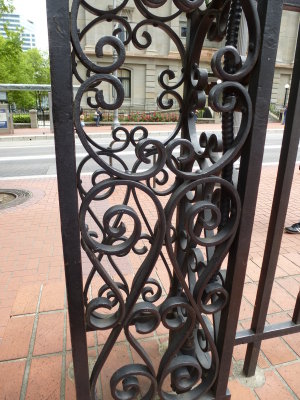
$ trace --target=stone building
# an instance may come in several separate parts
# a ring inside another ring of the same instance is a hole
[[[285,88],[286,84],[290,85],[293,67],[294,65],[294,58],[300,19],[300,13],[284,10],[283,12],[280,31],[278,50],[277,54],[271,101],[275,105],[279,106],[283,105],[285,100],[287,103],[289,92],[289,88]]]
[[[118,71],[118,77],[122,81],[125,92],[125,99],[122,107],[138,110],[153,110],[157,109],[156,100],[157,96],[162,90],[158,82],[158,76],[163,70],[170,69],[175,73],[175,82],[180,76],[182,67],[179,52],[175,42],[160,28],[146,25],[139,28],[137,32],[137,38],[141,45],[139,50],[131,41],[126,45],[126,61]],[[286,92],[285,85],[290,83],[293,64],[297,33],[299,22],[299,14],[284,10],[282,21],[272,97],[272,102],[282,106]],[[126,38],[126,29],[119,21],[100,21],[82,36],[81,43],[85,53],[90,59],[100,65],[108,65],[112,63],[112,47],[104,46],[103,57],[97,58],[95,54],[95,46],[99,39],[106,35],[111,35],[114,29],[118,28],[118,36],[123,42]],[[129,0],[126,6],[117,14],[126,19],[132,30],[143,18],[133,0]],[[203,49],[201,54],[200,67],[211,71],[210,62],[215,51],[224,44],[205,40]],[[186,15],[182,14],[168,23],[185,46],[187,30]],[[78,16],[78,26],[81,32],[96,16],[81,7]],[[174,14],[178,10],[173,1],[169,0],[159,10],[159,16]],[[113,102],[113,90],[108,84],[102,83],[101,87],[107,102]],[[112,1],[102,0],[101,5],[102,10],[112,9]],[[146,42],[146,37],[142,35],[144,31],[150,34],[152,40],[151,45],[142,47]],[[99,8],[99,1],[89,0],[90,5]],[[78,70],[84,77],[84,71],[78,62]],[[211,75],[208,82],[216,82],[217,78]],[[121,1],[117,0],[117,5],[121,5]],[[155,9],[149,10],[155,14]]]

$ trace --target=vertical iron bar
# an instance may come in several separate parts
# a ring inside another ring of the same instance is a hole
[[[259,283],[251,326],[254,333],[259,333],[263,332],[276,270],[282,237],[283,230],[293,177],[298,148],[300,132],[299,128],[300,124],[300,93],[299,89],[300,69],[300,31],[299,29],[291,88],[290,97],[280,157],[271,214]],[[244,366],[244,371],[247,376],[254,376],[261,345],[261,341],[256,341],[247,345],[247,349]]]
[[[297,297],[296,303],[293,314],[292,321],[296,324],[300,324],[300,290]]]
[[[242,9],[240,0],[232,0],[231,2],[228,20],[225,45],[230,46],[237,47],[239,28],[241,19]],[[226,112],[222,114],[222,132],[223,154],[231,147],[234,139],[234,112]],[[222,192],[221,199],[221,212],[222,220],[219,229],[222,229],[226,224],[228,220],[230,209],[230,200],[226,194]],[[223,168],[222,173],[222,178],[232,183],[233,163],[230,163]],[[228,55],[225,55],[224,60],[224,68],[226,72],[232,73],[236,72],[236,67]],[[229,91],[225,92],[223,101],[225,104],[232,95],[233,94]]]
[[[217,344],[220,357],[220,373],[214,388],[216,399],[220,399],[225,396],[229,374],[236,331],[242,295],[250,244],[261,170],[268,119],[270,101],[276,57],[282,10],[282,0],[267,1],[261,0],[258,3],[258,13],[262,30],[262,40],[259,60],[251,75],[249,87],[249,91],[253,104],[253,119],[251,133],[242,151],[238,187],[242,204],[242,210],[240,226],[230,252],[225,286],[227,291],[231,294],[229,301],[221,316],[220,326]]]
[[[286,107],[286,103],[287,99],[288,88],[285,88],[285,92],[284,103],[284,107]]]
[[[61,228],[63,247],[68,304],[74,371],[77,399],[84,400],[90,400],[89,377],[87,347],[85,327],[81,259],[80,242],[78,218],[78,208],[76,180],[76,166],[73,118],[73,99],[69,20],[69,0],[47,0],[47,11],[51,75],[55,143],[57,174],[61,222]]]
[[[186,56],[183,62],[184,62],[183,69],[185,70],[184,91],[183,99],[187,99],[187,94],[190,89],[190,85],[191,67],[192,63],[191,59],[190,50],[192,39],[191,33],[195,24],[196,17],[194,13],[192,13],[191,18],[187,19],[186,49]],[[184,224],[186,212],[186,200],[185,198],[180,201],[177,209],[176,224],[176,230],[178,233],[184,230]],[[181,138],[189,140],[189,135],[188,122],[189,118],[193,118],[194,116],[189,114],[185,106],[182,112],[182,121]],[[186,253],[181,249],[180,244],[180,238],[177,239],[175,246],[175,251],[177,259],[178,264],[182,267],[182,272],[185,276],[186,271],[184,271],[185,265],[185,257]],[[179,288],[179,283],[175,273],[174,272],[169,293],[173,296],[177,296]],[[188,163],[183,166],[183,170],[187,171],[191,171],[193,163]],[[184,180],[180,180],[180,184],[182,184]],[[183,151],[181,148],[181,155],[183,155]],[[169,338],[169,342],[172,340]]]

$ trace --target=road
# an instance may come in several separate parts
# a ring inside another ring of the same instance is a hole
[[[54,143],[52,139],[46,140],[39,140],[25,141],[21,140],[15,141],[0,141],[0,179],[24,177],[55,176],[56,172],[55,162]],[[264,157],[263,161],[264,165],[275,165],[278,163],[282,139],[282,130],[268,130],[267,135]],[[133,147],[125,150],[122,154],[123,160],[131,167],[133,162],[136,158]],[[76,140],[76,145],[77,163],[79,163],[86,154],[85,150],[79,141],[80,140]],[[111,137],[95,139],[104,146],[108,146],[112,138]],[[95,163],[91,161],[86,167],[84,172],[89,173],[96,169]],[[151,136],[163,140],[167,137],[165,133],[158,135],[158,134]],[[297,162],[300,162],[300,152],[298,147]]]

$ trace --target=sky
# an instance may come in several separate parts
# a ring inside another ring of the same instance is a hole
[[[47,29],[46,6],[46,0],[13,0],[14,7],[16,12],[26,18],[34,22],[35,26],[36,40],[36,44],[37,48],[43,51],[48,51],[48,36]]]

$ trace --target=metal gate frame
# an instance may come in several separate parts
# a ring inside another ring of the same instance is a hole
[[[283,230],[291,189],[299,142],[300,134],[299,126],[300,122],[300,90],[299,86],[300,76],[300,28],[299,26],[295,58],[292,78],[289,104],[285,126],[274,195],[261,271],[251,326],[249,330],[237,332],[235,344],[248,343],[244,367],[244,371],[247,376],[254,375],[262,340],[294,333],[300,332],[300,290],[296,300],[292,320],[281,323],[265,326],[266,318],[272,290],[280,248]],[[299,6],[297,11],[300,12]]]
[[[300,119],[300,94],[299,90],[300,68],[300,40],[298,35],[288,111],[288,116],[286,120],[276,183],[264,254],[252,321],[250,329],[236,332],[237,325],[243,289],[246,272],[249,249],[245,253],[241,244],[252,232],[247,229],[247,223],[249,216],[244,206],[245,213],[240,227],[239,238],[240,242],[236,241],[236,248],[232,248],[236,263],[227,272],[229,291],[235,295],[231,297],[231,302],[222,315],[221,326],[225,333],[220,339],[219,347],[222,352],[221,363],[222,375],[217,384],[216,393],[224,393],[230,369],[232,354],[227,350],[232,342],[236,345],[248,343],[244,366],[244,372],[248,377],[255,374],[260,348],[262,340],[294,333],[300,332],[300,292],[297,299],[292,320],[282,323],[265,326],[266,318],[272,290],[288,204],[296,160],[300,134],[299,127]],[[300,12],[300,1],[286,2],[286,4],[262,1],[258,3],[259,14],[266,20],[262,24],[265,28],[263,36],[270,39],[274,33],[274,42],[266,42],[266,48],[262,48],[259,64],[261,79],[268,79],[266,71],[270,71],[268,86],[268,91],[259,92],[260,83],[262,83],[257,76],[253,77],[255,90],[257,90],[252,97],[257,99],[258,111],[263,107],[269,107],[274,71],[269,69],[268,62],[276,57],[278,37],[282,11],[282,7],[287,10]],[[252,167],[247,176],[254,182],[260,175],[260,167],[263,155],[263,146],[258,146],[258,140],[265,142],[265,136],[260,134],[267,131],[267,125],[261,127],[260,113],[255,113],[252,130],[252,146],[245,150],[248,154],[245,169]],[[250,184],[246,190],[246,174],[244,179],[240,170],[240,183],[245,186],[245,198],[252,203],[250,210],[251,222],[254,217],[255,207],[252,198],[257,196],[259,186],[254,193]],[[262,97],[266,93],[267,105]],[[269,35],[268,27],[272,28]],[[277,26],[278,30],[272,30]],[[251,157],[255,162],[251,163]],[[250,82],[249,91],[252,87]],[[242,264],[239,260],[243,260]]]
[[[191,388],[187,393],[188,399],[198,398],[223,400],[230,398],[227,385],[233,348],[235,344],[255,342],[253,346],[258,352],[260,340],[276,334],[262,331],[261,318],[259,323],[253,323],[253,332],[241,333],[235,338],[252,230],[267,126],[269,107],[283,2],[282,0],[265,1],[261,0],[258,4],[257,11],[262,30],[260,51],[258,61],[254,67],[255,55],[250,66],[254,66],[249,83],[249,94],[252,102],[253,116],[250,132],[241,152],[241,159],[238,183],[238,192],[242,206],[238,229],[229,251],[226,280],[222,289],[216,281],[208,281],[201,290],[213,294],[210,298],[212,302],[228,297],[227,303],[214,309],[214,333],[220,365],[216,368],[217,374],[212,381],[209,376],[212,366],[207,367],[207,376],[203,377],[203,386],[208,386],[202,391],[196,392]],[[94,313],[87,306],[83,295],[82,270],[80,242],[80,227],[85,250],[90,236],[82,225],[83,218],[81,213],[79,220],[75,147],[74,128],[74,118],[77,131],[80,131],[79,121],[78,104],[73,102],[72,74],[72,62],[70,40],[69,0],[47,0],[47,9],[50,51],[51,73],[55,142],[62,235],[74,370],[77,399],[94,399],[94,383],[97,376],[97,370],[91,378],[91,387],[89,382],[86,331],[90,329],[88,318]],[[195,318],[202,321],[201,312],[208,309],[202,303],[202,310],[197,309],[189,288],[182,289],[184,282],[179,279],[180,271],[173,275],[172,290],[175,295],[179,291],[183,297],[186,311],[182,314],[183,300],[177,296],[171,296],[171,306],[166,303],[160,313],[164,314],[168,308],[173,307],[173,317],[180,315],[185,324]],[[228,220],[228,204],[235,205],[230,211],[231,216],[239,209],[238,200],[233,194],[228,203],[228,194],[232,194],[230,183],[223,182],[228,174],[225,161],[221,179],[209,173],[195,186],[195,176],[189,176],[190,182],[182,183],[184,191],[195,189],[199,185],[210,185],[214,182],[223,187],[221,202],[221,213],[226,216],[224,226]],[[286,142],[283,148],[291,150],[297,139],[295,126],[299,126],[299,67],[293,80],[285,132]],[[205,83],[205,72],[194,67],[192,83],[185,78],[185,98],[194,87],[200,96],[196,103],[196,108],[204,106],[201,96]],[[223,111],[223,145],[225,158],[234,147],[231,143],[225,145],[226,131],[233,132],[232,117],[232,107],[227,108],[223,105],[217,104],[216,109]],[[240,90],[247,97],[239,86],[233,85],[227,72],[218,70],[218,60],[215,59],[214,72],[224,79],[223,90],[227,89],[224,100],[230,103],[234,90]],[[291,173],[295,160],[293,155],[286,160],[282,155],[281,165],[286,164],[286,177],[284,172],[279,176],[277,186],[290,187]],[[128,312],[115,328],[104,348],[109,351],[125,323],[130,320],[132,309],[127,305]],[[189,138],[187,131],[193,117],[191,104],[187,102],[183,104],[183,138]],[[188,340],[180,347],[188,366],[190,361],[189,351],[195,353]],[[257,43],[251,42],[258,32],[251,26],[252,32],[249,49],[250,59],[257,50]],[[293,319],[293,330],[299,329],[299,296]],[[177,6],[187,12],[191,11],[191,2],[187,1],[176,2]],[[188,212],[183,200],[179,206],[179,215],[183,221]],[[248,15],[254,4],[251,0],[240,0]],[[186,68],[192,65],[191,61],[196,58],[197,52],[187,54]],[[188,162],[178,174],[184,182],[184,172],[192,171]],[[247,101],[240,107],[247,117],[251,116]],[[123,381],[127,389],[135,386],[136,382],[126,380],[126,371]],[[137,288],[142,287],[146,279],[139,277],[135,282]],[[203,321],[202,332],[206,336],[204,340],[209,341],[209,333]],[[112,212],[121,213],[131,212],[126,207]],[[276,226],[283,226],[283,210]],[[206,205],[211,211],[203,216],[210,218],[215,209]],[[97,358],[98,368],[103,365],[106,359]],[[299,3],[289,1],[289,7],[295,8]],[[210,93],[212,103],[219,92]],[[132,185],[131,181],[123,178],[122,184]],[[133,288],[133,297],[137,299],[138,289]],[[158,205],[162,227],[165,223]],[[178,384],[173,375],[173,386],[178,389]],[[173,333],[170,337],[171,342],[179,336]],[[141,322],[147,313],[135,318]],[[182,252],[179,247],[177,255],[182,260]],[[157,230],[157,236],[164,236],[164,232]],[[190,24],[195,28],[196,15]],[[213,250],[208,252],[208,259],[214,255]],[[162,366],[159,373],[163,377],[165,372]],[[98,194],[95,188],[89,198]],[[90,251],[91,262],[97,263]],[[293,109],[297,123],[293,125]],[[196,215],[193,210],[189,212],[191,218]],[[183,226],[179,224],[176,231],[183,230]],[[154,254],[152,258],[154,264],[158,255]],[[220,6],[221,1],[215,0],[214,4]],[[176,195],[181,202],[180,190]],[[141,189],[140,183],[132,187]],[[281,334],[287,332],[285,328],[280,330]],[[153,393],[143,398],[151,399]],[[232,4],[239,3],[239,0],[232,0]],[[166,150],[158,150],[159,156]],[[114,375],[115,383],[120,378]],[[152,140],[151,145],[159,146]],[[286,205],[289,195],[285,195]],[[176,365],[176,357],[171,359]],[[268,301],[263,300],[264,308]],[[148,157],[154,154],[148,151]],[[273,224],[277,223],[273,215]],[[179,389],[177,398],[181,398]],[[251,361],[252,368],[256,361]],[[216,243],[212,249],[218,248]]]

